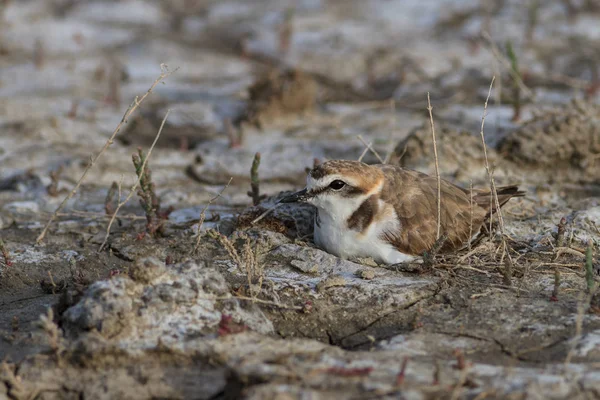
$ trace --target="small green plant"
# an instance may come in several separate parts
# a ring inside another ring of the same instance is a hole
[[[251,191],[247,192],[248,196],[252,198],[254,206],[258,205],[266,196],[260,194],[260,189],[259,185],[260,183],[258,171],[260,165],[261,159],[261,154],[257,152],[254,158],[251,169]]]
[[[146,229],[147,233],[153,236],[157,234],[164,235],[164,223],[168,216],[173,211],[172,206],[165,210],[161,210],[160,200],[155,191],[155,185],[152,181],[151,171],[147,162],[142,171],[146,156],[141,148],[138,148],[138,153],[131,156],[136,170],[136,174],[140,180],[140,184],[137,193],[139,197],[140,204],[145,211],[147,222]]]
[[[513,89],[514,97],[512,101],[513,107],[513,121],[518,121],[521,116],[521,89],[519,83],[522,79],[519,69],[518,60],[517,56],[513,48],[511,41],[506,41],[506,49],[508,58],[511,64],[511,75],[513,78]]]

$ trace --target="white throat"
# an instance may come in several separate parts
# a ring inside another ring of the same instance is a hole
[[[359,257],[371,257],[378,262],[390,264],[409,261],[415,258],[401,253],[389,243],[381,239],[383,231],[400,229],[399,222],[395,211],[391,211],[389,217],[381,219],[377,214],[371,224],[360,232],[349,227],[348,220],[370,196],[380,192],[383,186],[383,181],[382,183],[365,194],[345,197],[341,193],[331,192],[324,192],[309,200],[318,210],[314,226],[314,240],[317,245],[328,252],[341,258],[348,259]],[[383,212],[385,204],[379,199],[379,212]],[[311,182],[309,181],[308,190],[311,190]],[[324,187],[320,181],[318,187]]]

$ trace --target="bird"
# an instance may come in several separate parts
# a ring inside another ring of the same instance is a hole
[[[479,233],[486,222],[497,210],[495,201],[490,190],[466,189],[440,178],[440,233],[438,237],[438,182],[437,177],[406,168],[387,164],[366,164],[360,161],[342,160],[331,160],[316,166],[308,172],[305,189],[280,198],[279,203],[306,202],[316,207],[314,226],[314,241],[316,245],[331,254],[344,259],[371,258],[376,262],[390,265],[422,261],[423,255],[433,250],[441,236],[444,240],[438,250],[439,254],[452,252],[462,249]],[[515,185],[497,187],[497,203],[501,207],[514,197],[520,197],[526,194]]]

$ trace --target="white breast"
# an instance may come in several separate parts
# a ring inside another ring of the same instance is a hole
[[[365,232],[358,232],[347,228],[346,220],[336,218],[327,213],[320,210],[319,215],[319,224],[315,220],[314,233],[314,237],[315,243],[326,251],[339,257],[344,259],[357,258],[365,258],[372,257],[375,261],[389,264],[393,264],[412,261],[415,257],[400,252],[390,244],[380,239],[381,233],[385,230],[391,229],[392,231],[400,228],[397,218],[393,217],[384,221],[372,223]]]

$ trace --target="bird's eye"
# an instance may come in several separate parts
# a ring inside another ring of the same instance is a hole
[[[346,183],[340,180],[334,180],[334,181],[330,183],[329,187],[333,189],[334,190],[339,190],[343,188],[346,184]]]

